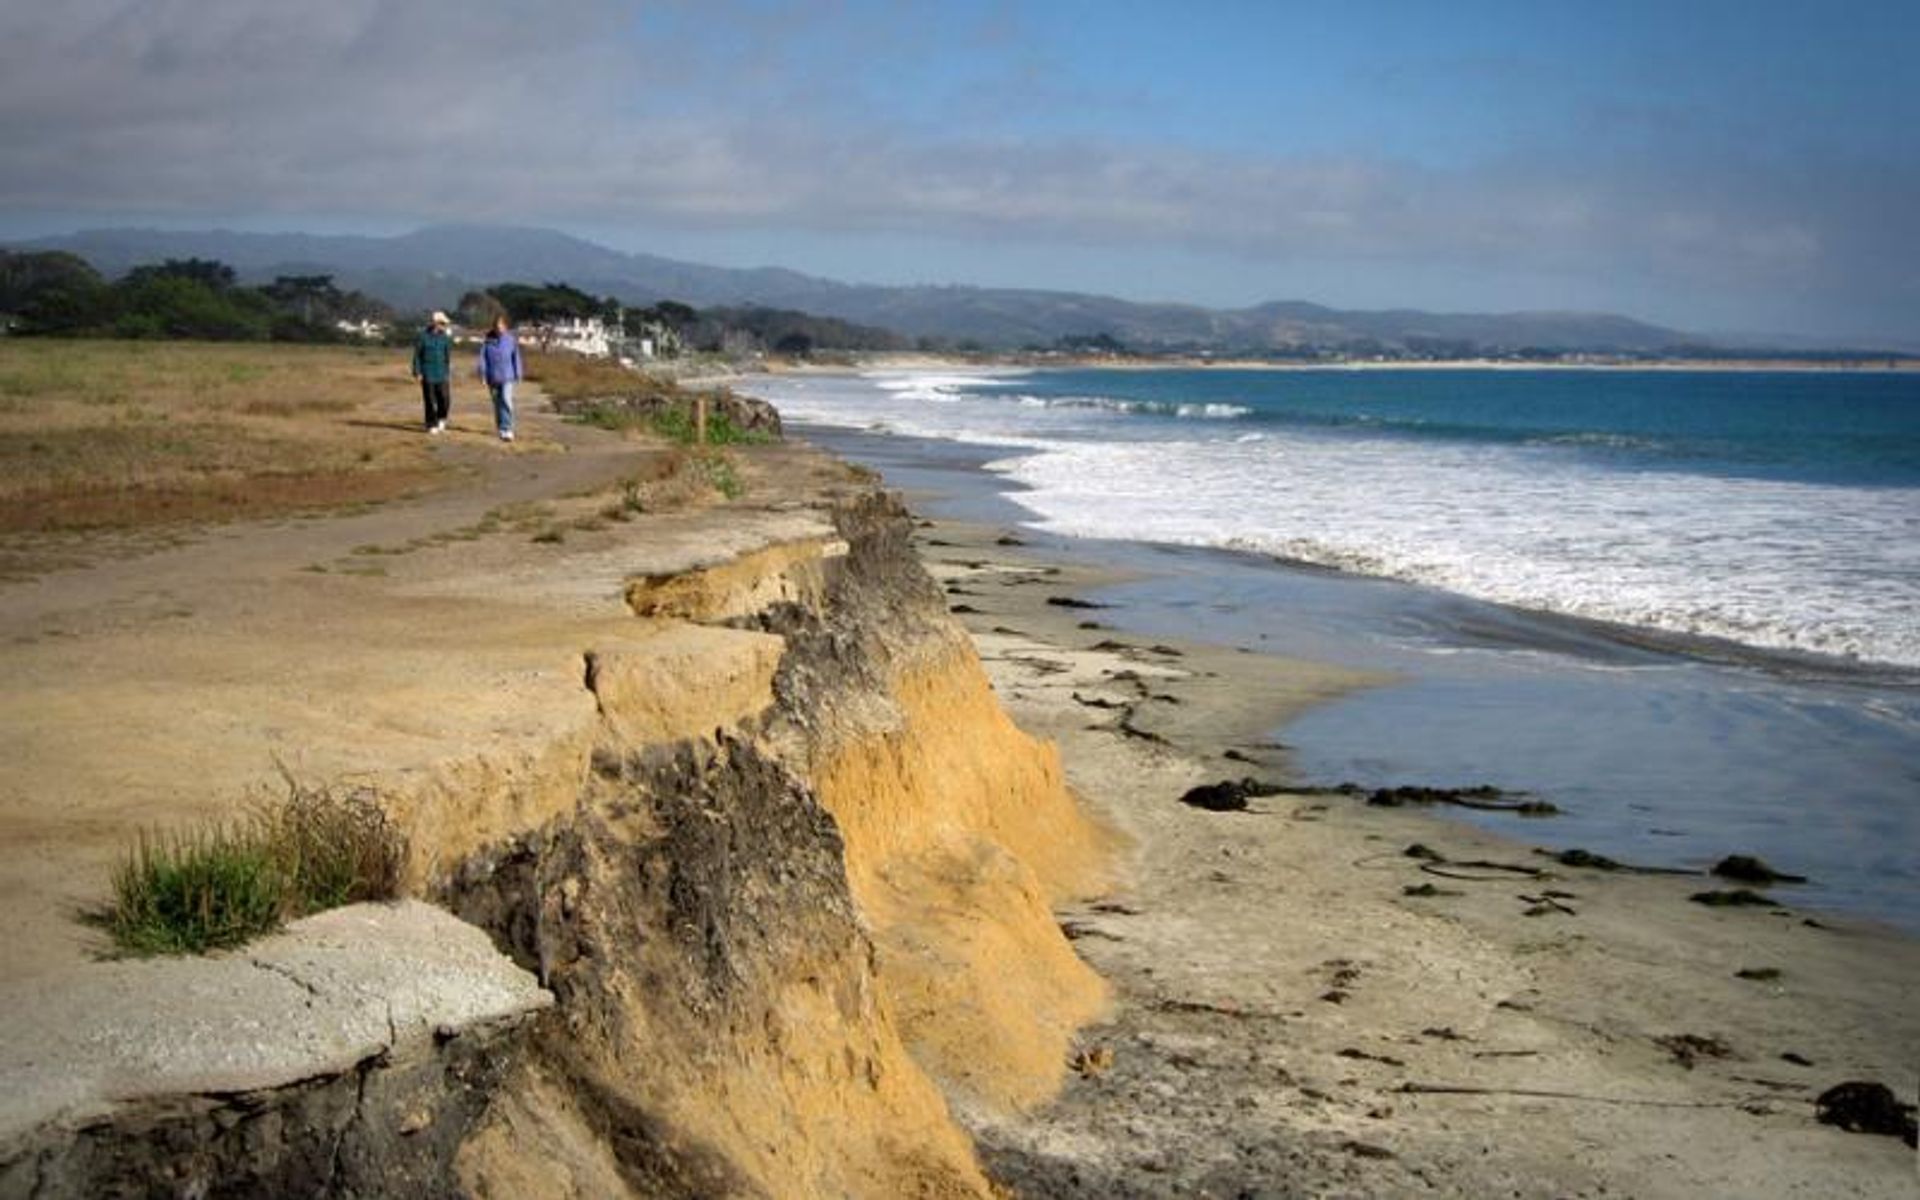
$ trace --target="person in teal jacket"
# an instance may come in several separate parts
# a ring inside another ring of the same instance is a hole
[[[444,312],[434,311],[428,328],[422,331],[415,344],[411,368],[411,375],[420,381],[424,407],[426,432],[433,434],[445,432],[450,411],[450,389],[452,344],[449,319]]]

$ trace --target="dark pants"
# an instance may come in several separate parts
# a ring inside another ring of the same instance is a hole
[[[430,428],[447,420],[450,412],[450,382],[445,380],[433,381],[422,379],[421,383],[424,411],[424,420],[426,427]]]

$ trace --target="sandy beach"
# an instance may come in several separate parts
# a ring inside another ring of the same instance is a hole
[[[1284,781],[1288,764],[1272,730],[1313,702],[1373,682],[1365,675],[1217,646],[1116,634],[1102,609],[1071,605],[1105,579],[1041,556],[1008,527],[923,520],[921,553],[974,637],[1001,699],[1024,728],[1059,741],[1072,786],[1129,845],[1115,894],[1059,916],[1077,949],[1116,989],[1112,1020],[1082,1032],[1072,1077],[1058,1101],[1018,1120],[969,1114],[991,1172],[1024,1195],[1913,1196],[1916,1153],[1895,1137],[1848,1133],[1815,1121],[1815,1096],[1846,1080],[1880,1081],[1911,1102],[1920,1060],[1920,946],[1892,932],[1773,906],[1709,908],[1689,896],[1740,886],[1723,880],[1562,866],[1550,818],[1533,846],[1500,839],[1418,809],[1373,807],[1361,796],[1282,793],[1251,799],[1246,811],[1210,812],[1179,802],[1189,787],[1226,780]]]

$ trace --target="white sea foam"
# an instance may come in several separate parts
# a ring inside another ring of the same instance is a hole
[[[902,434],[1017,446],[1027,452],[992,465],[1027,488],[1019,498],[1049,529],[1067,534],[1236,547],[1368,574],[1417,582],[1520,607],[1729,639],[1755,646],[1920,666],[1920,488],[1857,488],[1671,472],[1627,472],[1574,459],[1552,446],[1501,446],[1284,431],[1245,436],[1182,422],[1191,434],[1172,438],[1120,410],[968,396],[973,383],[783,380],[768,396],[796,419],[863,426],[882,420]],[[937,385],[947,403],[911,403]]]
[[[1405,579],[1512,605],[1786,649],[1920,666],[1920,579],[1899,548],[1920,543],[1920,494],[1904,489],[1856,489],[1703,476],[1582,471],[1508,449],[1394,445],[1319,440],[1280,461],[1269,443],[1084,443],[995,464],[1029,489],[1020,496],[1056,532],[1238,547],[1362,573]]]
[[[1174,403],[1155,401],[1122,399],[1102,396],[1038,396],[1022,394],[1010,398],[1022,407],[1070,410],[1089,410],[1119,414],[1160,415],[1191,419],[1223,420],[1249,416],[1253,410],[1245,406],[1226,403]]]

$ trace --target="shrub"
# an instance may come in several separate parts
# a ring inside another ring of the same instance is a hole
[[[143,832],[112,878],[112,905],[95,916],[120,951],[131,954],[198,953],[235,946],[279,928],[286,920],[350,903],[397,896],[407,846],[368,790],[340,791],[302,786],[289,775],[287,796],[235,823],[218,822],[171,835]]]
[[[774,440],[766,434],[739,428],[726,413],[718,411],[709,411],[707,423],[707,444],[719,446],[739,444],[763,444]],[[681,445],[692,445],[696,437],[696,422],[690,406],[662,410],[653,417],[652,424],[656,433]]]
[[[699,456],[696,461],[698,468],[712,487],[728,500],[737,499],[744,494],[745,488],[732,461],[722,453],[708,452]]]
[[[613,432],[644,430],[682,446],[691,446],[696,442],[697,422],[694,409],[697,399],[683,393],[675,397],[631,400],[612,398],[566,403],[562,410],[569,421]],[[766,444],[777,440],[774,436],[756,429],[743,428],[715,401],[709,404],[707,423],[707,444],[712,446]]]
[[[676,390],[670,381],[660,380],[629,369],[610,359],[596,358],[564,352],[541,352],[522,343],[523,359],[527,380],[538,385],[549,398],[556,401],[577,400],[612,394],[669,394]]]
[[[257,829],[244,825],[237,827],[214,826],[167,837],[143,832],[113,878],[114,901],[102,921],[119,949],[130,954],[195,953],[235,946],[278,927],[283,919],[286,884],[264,838]]]
[[[407,847],[368,788],[343,792],[303,786],[288,776],[288,797],[262,815],[273,851],[291,885],[292,916],[363,901],[390,899],[398,894]]]

